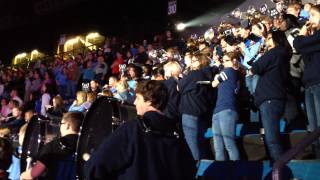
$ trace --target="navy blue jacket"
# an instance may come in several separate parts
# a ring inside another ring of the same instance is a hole
[[[237,103],[236,96],[238,93],[240,87],[238,75],[238,72],[232,68],[225,68],[220,73],[219,78],[221,78],[221,82],[218,86],[218,93],[217,97],[216,106],[213,113],[217,113],[224,110],[229,109],[236,111],[237,111]]]
[[[209,67],[199,70],[191,71],[189,74],[178,82],[179,90],[181,97],[179,108],[181,114],[187,114],[195,116],[200,116],[212,110],[213,104],[215,103],[214,98],[214,90],[211,85],[211,83],[207,85],[197,84],[197,81],[211,81],[214,79],[214,75],[219,72],[216,67],[213,68]]]
[[[167,106],[164,111],[165,115],[171,119],[176,120],[174,121],[179,121],[180,118],[179,109],[180,95],[178,91],[177,90],[177,80],[174,78],[172,77],[164,81],[163,82],[167,88],[169,93],[168,101]]]
[[[195,162],[189,149],[183,137],[172,136],[174,131],[176,133],[176,123],[164,116],[156,112],[149,111],[143,116],[143,120],[137,119],[129,121],[118,128],[115,132],[105,139],[96,151],[92,155],[85,165],[85,175],[87,180],[99,179],[100,180],[110,179],[127,180],[182,180],[194,179],[196,171]]]
[[[320,69],[320,31],[316,31],[313,35],[304,37],[305,36],[299,36],[294,39],[293,44],[293,45],[297,52],[301,54],[304,62],[304,67],[303,82],[306,88],[320,83],[320,72],[319,67]]]
[[[259,75],[259,78],[254,96],[256,105],[259,106],[266,100],[286,100],[287,88],[287,83],[289,75],[289,62],[291,57],[291,53],[287,49],[283,47],[275,47],[270,50],[261,56],[259,60],[253,63],[252,68],[253,73]]]

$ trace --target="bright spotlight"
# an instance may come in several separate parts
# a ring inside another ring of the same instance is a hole
[[[179,23],[179,25],[178,23],[176,27],[178,31],[182,31],[186,28],[186,24],[182,23]]]

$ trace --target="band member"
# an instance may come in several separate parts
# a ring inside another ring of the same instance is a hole
[[[115,132],[105,139],[96,151],[92,155],[85,165],[85,175],[87,180],[98,179],[129,179],[133,180],[150,179],[156,180],[169,179],[194,179],[195,175],[195,164],[190,151],[184,139],[180,135],[174,122],[166,117],[162,111],[167,106],[168,91],[164,84],[158,81],[152,80],[148,81],[139,82],[136,89],[136,98],[134,103],[136,107],[139,118],[128,122],[119,127]]]
[[[238,65],[239,55],[236,53],[228,53],[223,56],[223,63],[224,69],[216,76],[214,81],[212,82],[212,86],[218,88],[218,92],[216,104],[213,114],[212,119],[212,126],[214,137],[215,160],[219,161],[223,161],[227,160],[224,151],[225,148],[228,153],[230,160],[239,160],[240,158],[239,150],[238,150],[235,139],[236,128],[236,124],[238,119],[237,104],[237,95],[239,88],[239,80],[238,73],[239,63]]]
[[[67,158],[72,156],[76,149],[76,145],[79,131],[81,123],[83,119],[83,114],[79,112],[69,112],[63,115],[60,125],[60,129],[61,137],[54,140],[44,146],[41,149],[38,155],[38,158],[34,166],[30,169],[22,173],[20,179],[27,179],[42,178],[48,180],[52,179],[56,179],[59,169],[59,163],[63,161]],[[70,172],[69,177],[71,178],[75,178],[75,175]]]
[[[308,22],[304,25],[300,31],[300,35],[293,40],[293,45],[297,52],[301,53],[305,65],[304,68],[304,72],[302,80],[305,87],[305,96],[307,115],[309,124],[308,131],[313,131],[320,126],[320,110],[319,106],[320,102],[320,70],[319,72],[320,63],[319,59],[320,55],[320,20],[320,5],[312,7],[310,11],[310,17]],[[317,157],[320,157],[320,140],[316,142],[315,147]]]
[[[289,74],[289,63],[291,58],[292,52],[290,45],[287,40],[284,32],[278,31],[274,31],[268,34],[266,38],[267,52],[257,61],[253,63],[251,73],[259,75],[259,78],[255,94],[255,103],[259,108],[261,115],[261,119],[265,134],[265,142],[268,148],[272,160],[278,160],[283,152],[280,140],[280,131],[279,122],[284,112],[285,105],[287,94],[287,86]]]

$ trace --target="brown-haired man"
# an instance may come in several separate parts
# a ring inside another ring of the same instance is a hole
[[[84,117],[82,113],[78,112],[69,112],[64,114],[60,124],[60,129],[61,137],[54,140],[42,147],[38,155],[38,158],[35,164],[31,169],[26,171],[22,173],[20,179],[32,179],[40,177],[47,180],[52,179],[56,179],[58,172],[59,168],[59,163],[69,157],[72,156],[76,149],[76,146],[78,135],[82,121]]]
[[[162,112],[167,104],[168,92],[164,84],[158,81],[151,80],[138,83],[136,90],[136,97],[135,102],[137,113],[140,118],[128,122],[118,128],[115,132],[105,139],[86,164],[85,175],[87,180],[98,179],[128,179],[133,180],[150,179],[157,180],[168,179],[172,180],[177,179],[194,179],[195,175],[195,162],[185,141],[178,133],[175,122],[167,118]]]

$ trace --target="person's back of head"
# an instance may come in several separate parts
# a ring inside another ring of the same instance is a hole
[[[86,102],[87,97],[87,93],[84,91],[78,91],[76,95],[76,98],[77,104],[75,105],[79,106],[85,102]]]
[[[156,109],[161,111],[164,110],[167,104],[168,100],[168,91],[166,87],[162,82],[154,80],[146,80],[138,83],[136,90],[136,94],[142,95],[144,101],[150,101],[152,107],[153,107]]]
[[[80,127],[84,118],[84,117],[83,113],[79,112],[68,112],[64,114],[62,120],[63,122],[60,123],[67,123],[71,126],[71,130],[76,133],[78,133],[80,131]]]
[[[179,63],[175,61],[170,61],[172,62],[169,62],[164,65],[165,77],[167,79],[169,79],[171,77],[178,78],[182,71],[182,69]]]
[[[301,9],[301,5],[299,3],[295,2],[288,4],[287,10],[287,14],[291,14],[295,16],[295,17],[299,17],[299,14]]]
[[[164,80],[164,75],[165,71],[164,73],[164,68],[162,64],[158,64],[154,66],[152,70],[152,79],[155,80]]]

